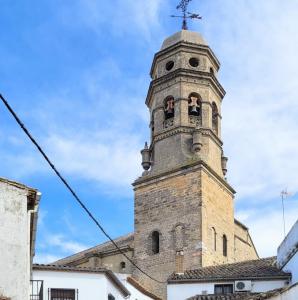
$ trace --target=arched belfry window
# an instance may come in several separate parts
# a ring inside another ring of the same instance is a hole
[[[126,267],[126,263],[122,261],[121,263],[120,261],[120,270],[124,270]]]
[[[217,245],[217,235],[216,231],[214,227],[211,228],[212,240],[212,244],[213,244],[212,246],[214,251],[216,251]]]
[[[160,251],[160,235],[158,231],[153,231],[152,234],[152,253],[154,254],[158,254]]]
[[[227,254],[227,238],[225,234],[223,236],[223,256],[225,256],[226,258]]]
[[[174,108],[174,97],[172,96],[168,96],[164,101],[164,107],[165,115],[165,119],[168,119],[173,118],[175,113]]]
[[[212,104],[212,129],[216,132],[214,133],[218,134],[218,110],[217,106],[214,101]]]
[[[195,93],[191,93],[188,98],[188,109],[189,115],[201,116],[201,98],[199,94]]]

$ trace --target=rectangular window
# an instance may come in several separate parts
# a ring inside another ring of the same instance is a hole
[[[75,300],[75,290],[73,289],[51,289],[51,300]]]
[[[214,286],[214,294],[228,294],[233,293],[233,284],[219,284]]]

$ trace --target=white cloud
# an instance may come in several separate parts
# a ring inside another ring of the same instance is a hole
[[[277,199],[278,203],[273,206],[269,205],[263,208],[259,207],[253,208],[246,210],[240,210],[236,212],[236,216],[239,220],[243,222],[249,227],[251,235],[258,252],[261,257],[275,256],[277,253],[277,249],[284,237],[283,221],[282,214],[282,210],[281,206],[280,199]],[[297,220],[298,200],[288,198],[285,202],[285,210],[286,234]]]
[[[298,112],[298,83],[296,79],[298,75],[298,62],[294,59],[298,50],[298,37],[295,32],[298,25],[296,14],[298,7],[298,3],[293,1],[284,1],[281,11],[280,1],[233,1],[227,0],[210,2],[206,8],[207,20],[205,17],[203,26],[205,33],[211,42],[222,63],[220,75],[220,80],[227,91],[223,104],[222,116],[223,138],[225,145],[225,151],[230,159],[228,176],[229,180],[238,192],[237,197],[241,200],[250,197],[252,202],[256,201],[260,204],[267,199],[277,196],[285,186],[294,191],[298,191],[298,182],[296,178],[298,163],[296,151],[298,144],[297,134],[298,130],[297,116]]]
[[[108,31],[117,37],[129,36],[140,37],[134,42],[151,43],[153,36],[153,32],[162,32],[163,29],[160,24],[160,19],[159,15],[162,7],[167,5],[168,1],[164,0],[137,0],[125,0],[127,1],[117,0],[113,1],[113,5],[96,0],[76,0],[70,11],[68,6],[60,13],[61,17],[71,23],[75,17],[77,23],[78,22],[88,27],[99,35],[103,35]]]
[[[50,254],[42,253],[38,252],[34,257],[34,263],[43,264],[47,264],[52,263],[60,259],[62,257],[58,257],[60,256]]]
[[[76,253],[86,249],[89,246],[84,245],[74,241],[68,240],[64,235],[60,234],[55,234],[57,235],[47,235],[46,240],[46,245],[53,247],[57,247],[59,251],[61,251],[65,253]]]
[[[112,184],[115,186],[124,185],[129,186],[131,182],[135,179],[140,171],[140,166],[139,143],[138,138],[132,134],[128,135],[121,133],[120,137],[117,132],[112,130],[104,132],[99,132],[85,136],[64,136],[52,135],[47,140],[47,147],[50,151],[51,155],[56,163],[56,166],[64,172],[84,179],[96,181],[101,183]]]

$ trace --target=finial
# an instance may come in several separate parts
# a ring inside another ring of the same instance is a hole
[[[143,175],[147,175],[148,173],[148,171],[151,165],[151,161],[150,160],[151,154],[149,148],[148,150],[148,145],[146,141],[145,144],[145,145],[143,150],[141,150],[142,160],[142,165],[145,171],[143,174]]]
[[[202,17],[198,14],[187,12],[187,10],[188,4],[193,0],[181,0],[181,1],[177,7],[175,8],[178,10],[182,9],[181,10],[183,15],[181,16],[171,15],[171,17],[183,18],[182,27],[183,30],[188,30],[187,21],[187,19],[202,19]]]

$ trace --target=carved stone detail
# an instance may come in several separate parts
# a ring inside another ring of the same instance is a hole
[[[174,118],[169,118],[171,119],[166,119],[164,122],[164,128],[168,128],[174,125]]]
[[[201,117],[199,116],[189,115],[189,123],[197,127],[198,125],[199,127],[202,123]]]

